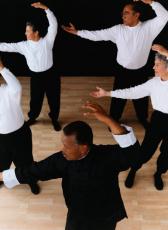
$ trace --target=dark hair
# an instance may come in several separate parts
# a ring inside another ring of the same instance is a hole
[[[136,13],[140,13],[140,16],[142,11],[141,7],[141,3],[139,2],[130,2],[128,3],[124,6],[129,6],[127,5],[131,6],[132,10]]]
[[[87,144],[89,146],[93,144],[93,133],[91,127],[86,123],[82,121],[75,121],[73,122],[72,122],[67,125],[63,128],[63,131],[66,136],[73,135],[75,135],[77,143],[78,144]]]
[[[166,56],[159,53],[156,53],[155,55],[155,59],[159,59],[160,61],[164,62],[166,67],[168,68],[168,60]]]

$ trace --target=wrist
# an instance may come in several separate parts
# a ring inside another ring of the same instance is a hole
[[[4,66],[0,66],[0,70],[1,72],[4,68]]]

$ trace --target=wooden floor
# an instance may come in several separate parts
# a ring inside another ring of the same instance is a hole
[[[40,182],[41,190],[41,194],[36,196],[31,193],[27,185],[16,186],[13,190],[9,190],[3,187],[0,190],[0,230],[64,230],[66,215],[67,210],[65,206],[61,188],[61,180],[53,180],[46,182]],[[129,218],[122,221],[117,225],[117,230],[168,230],[168,185],[167,181],[168,175],[164,175],[165,187],[163,191],[156,191],[153,185],[153,175],[156,166],[155,164],[158,151],[154,156],[139,172],[137,176],[135,186],[131,189],[126,189],[123,182],[128,172],[120,173],[120,187]],[[86,120],[82,115],[82,111],[81,107],[84,101],[90,99],[89,94],[97,85],[101,86],[107,89],[111,89],[113,79],[109,77],[62,77],[62,87],[61,108],[60,121],[63,125],[74,120],[85,120],[92,126],[94,133],[94,142],[103,144],[114,143],[106,127],[97,121],[93,120]],[[60,140],[61,132],[54,132],[48,116],[48,106],[45,99],[42,111],[37,124],[32,127],[33,137],[33,149],[35,161],[38,161],[61,149],[61,144]],[[128,124],[134,127],[137,137],[141,142],[144,135],[143,129],[137,122],[132,104],[129,102],[123,115],[123,122]],[[26,116],[29,106],[29,78],[20,78],[23,88],[23,109]],[[110,99],[106,98],[98,100],[108,111]]]

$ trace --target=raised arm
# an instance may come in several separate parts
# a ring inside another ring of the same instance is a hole
[[[6,68],[4,66],[1,60],[0,61],[0,72],[6,83],[8,88],[11,90],[9,91],[14,93],[20,91],[21,91],[21,87],[20,83],[12,73],[13,72],[11,72]]]
[[[128,133],[124,126],[121,126],[120,123],[119,123],[112,118],[108,116],[104,109],[99,105],[95,103],[89,102],[88,100],[83,106],[83,108],[90,110],[88,112],[84,112],[84,116],[90,117],[88,116],[90,116],[95,118],[109,127],[114,135],[120,135]]]
[[[12,188],[19,184],[28,184],[35,183],[39,180],[44,181],[52,179],[61,178],[65,165],[66,167],[66,162],[61,153],[56,153],[45,159],[39,162],[35,162],[31,165],[20,168],[11,169],[3,171],[3,173],[0,173],[0,180],[1,178],[3,182],[4,181],[5,186],[9,188]]]
[[[157,52],[167,57],[168,57],[168,50],[163,46],[158,44],[154,44],[152,47],[152,50]]]
[[[104,146],[104,145],[100,146],[101,150],[107,155],[109,161],[110,167],[114,170],[120,171],[127,170],[135,161],[139,160],[140,148],[139,142],[137,140],[131,127],[126,126],[119,123],[112,118],[107,115],[107,114],[101,106],[97,104],[89,102],[85,102],[87,103],[83,106],[90,111],[83,114],[86,116],[90,116],[94,117],[101,122],[108,126],[111,130],[112,134],[118,145],[108,145]]]
[[[55,16],[51,10],[45,5],[40,2],[36,2],[30,5],[33,6],[31,7],[38,8],[44,10],[45,10],[47,17],[49,23],[48,32],[46,36],[46,38],[51,45],[53,46],[54,42],[57,32],[58,25],[57,20]]]
[[[154,38],[159,34],[164,27],[168,21],[168,12],[159,2],[148,0],[140,0],[143,2],[147,4],[150,4],[153,10],[155,11],[156,17],[152,19],[147,21],[148,24],[150,28],[151,34],[153,34]]]

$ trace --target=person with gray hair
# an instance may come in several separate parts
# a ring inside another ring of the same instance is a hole
[[[157,52],[155,58],[155,63],[153,68],[155,72],[155,77],[140,85],[126,89],[110,91],[107,91],[97,86],[97,90],[91,93],[92,96],[98,98],[106,96],[109,96],[117,98],[130,99],[137,99],[145,97],[150,95],[152,106],[154,110],[152,114],[149,126],[146,131],[145,136],[141,145],[141,157],[140,162],[133,165],[129,173],[125,182],[126,187],[130,188],[133,186],[136,173],[139,168],[145,163],[151,159],[157,148],[160,142],[162,142],[160,148],[160,154],[157,160],[157,169],[154,175],[154,184],[157,190],[162,190],[164,185],[161,177],[162,173],[165,173],[168,169],[168,105],[167,101],[168,95],[168,61],[167,57]]]

